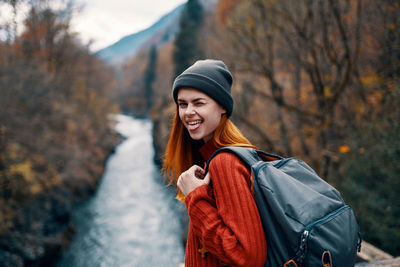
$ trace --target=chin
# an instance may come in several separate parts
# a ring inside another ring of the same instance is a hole
[[[190,135],[190,137],[194,140],[199,141],[197,140],[202,140],[203,138],[203,136],[199,135]]]

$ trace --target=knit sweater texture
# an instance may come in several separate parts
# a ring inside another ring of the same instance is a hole
[[[222,152],[213,159],[209,167],[211,181],[210,185],[203,185],[194,190],[186,197],[185,202],[190,220],[186,247],[185,266],[190,267],[194,266],[198,267],[231,266],[263,266],[266,260],[267,248],[265,237],[258,211],[252,193],[252,182],[249,168],[244,165],[237,156],[227,152]],[[216,149],[212,142],[208,142],[200,150],[204,160],[207,161]]]

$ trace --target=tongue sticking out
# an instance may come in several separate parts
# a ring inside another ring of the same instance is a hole
[[[198,122],[188,123],[188,130],[190,131],[194,131],[198,129],[201,125],[201,121],[196,121]]]

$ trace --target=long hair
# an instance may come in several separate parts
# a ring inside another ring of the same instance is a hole
[[[169,181],[169,185],[176,185],[177,180],[181,173],[185,171],[195,164],[202,166],[203,161],[200,154],[199,149],[203,143],[203,141],[197,141],[192,139],[179,117],[178,106],[173,121],[172,128],[166,149],[163,166],[163,171]],[[212,141],[217,148],[221,148],[227,146],[236,146],[251,147],[256,148],[249,141],[226,115],[224,114],[213,135]],[[177,199],[183,201],[185,196],[178,190]]]

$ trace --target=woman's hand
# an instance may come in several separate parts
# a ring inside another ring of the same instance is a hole
[[[178,179],[177,184],[178,187],[184,195],[185,197],[196,188],[205,184],[209,184],[210,180],[209,173],[204,177],[204,170],[200,167],[196,165],[194,165],[186,171],[181,174]]]

